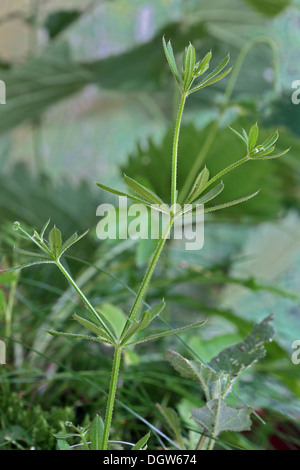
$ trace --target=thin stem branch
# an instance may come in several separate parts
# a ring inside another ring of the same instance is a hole
[[[62,273],[67,279],[76,291],[86,306],[93,315],[97,320],[99,322],[100,322],[103,328],[109,336],[111,339],[113,343],[117,339],[113,337],[111,333],[108,329],[105,324],[102,320],[98,313],[86,297],[73,279],[64,267],[60,262],[61,261],[56,261],[56,264]]]
[[[102,450],[107,450],[108,442],[109,435],[111,426],[113,411],[115,402],[117,387],[120,365],[122,348],[116,346],[114,357],[111,376],[109,391],[107,402],[106,414],[105,419],[103,435],[102,446]]]

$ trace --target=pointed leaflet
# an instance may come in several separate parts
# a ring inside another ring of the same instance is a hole
[[[201,408],[191,410],[192,417],[196,423],[200,424],[203,429],[214,437],[216,437],[223,431],[227,431],[240,432],[250,430],[251,426],[250,413],[251,415],[252,410],[248,408],[235,409],[230,407],[221,398],[208,401],[205,406]]]
[[[102,443],[104,428],[104,423],[102,419],[99,415],[96,415],[91,424],[89,432],[90,436],[91,444],[91,450],[102,450]]]
[[[183,332],[201,326],[207,322],[205,321],[201,321],[203,322],[199,322],[179,328],[168,330],[145,337],[138,340],[127,343],[128,345],[139,344],[144,342],[153,340],[168,336],[170,335],[182,333]]]
[[[75,320],[83,326],[90,331],[103,338],[104,338],[110,342],[111,342],[111,338],[109,337],[104,329],[96,325],[90,321],[83,318],[76,314],[74,314],[73,317]],[[113,338],[114,334],[109,330],[112,335]]]
[[[134,201],[134,202],[146,204],[149,203],[144,199],[142,199],[120,191],[114,189],[104,185],[100,183],[96,183],[98,187],[99,187],[102,189],[115,195],[128,198]]]
[[[187,198],[185,203],[188,204],[196,199],[201,193],[204,189],[206,184],[207,184],[209,177],[209,170],[205,167],[199,174]]]
[[[60,255],[60,251],[62,244],[62,239],[60,230],[59,230],[54,226],[49,235],[49,246],[52,253],[55,259],[58,260],[58,259]]]
[[[266,160],[278,158],[288,153],[290,149],[291,148],[289,148],[284,151],[278,154],[266,156],[264,156],[268,154],[266,153],[259,155],[256,156],[258,157],[254,157],[253,155],[250,156],[251,160]]]
[[[248,148],[248,135],[247,138],[246,140],[245,136],[243,136],[237,131],[229,126],[229,129],[243,141],[246,145]]]
[[[258,139],[259,129],[257,123],[251,127],[249,134],[248,143],[248,149],[251,154],[252,151],[255,147]]]
[[[56,331],[54,330],[50,330],[46,329],[45,331],[53,336],[57,336],[56,337],[60,336],[67,337],[75,339],[81,339],[95,341],[100,342],[104,342],[104,339],[102,338],[89,335],[78,334],[63,332]]]
[[[256,192],[248,196],[229,202],[214,206],[204,209],[204,213],[207,213],[219,210],[235,205],[245,202],[250,199],[256,196],[259,192],[259,191]]]
[[[188,94],[190,94],[194,92],[212,84],[215,83],[223,78],[231,72],[231,68],[226,71],[222,73],[220,73],[225,67],[227,64],[231,56],[227,55],[215,70],[210,74],[202,81],[201,80],[200,84],[191,89]]]
[[[164,36],[163,39],[163,45],[166,57],[170,68],[173,74],[180,89],[181,90],[182,90],[182,86],[177,67],[171,43],[169,40],[167,44],[166,43]]]
[[[124,176],[124,180],[126,184],[129,188],[135,192],[145,200],[146,200],[151,203],[162,205],[163,201],[152,191],[136,181],[129,177],[125,175]]]
[[[142,315],[140,320],[138,321],[134,321],[128,329],[122,340],[121,344],[123,345],[127,343],[131,337],[138,333],[140,331],[146,328],[152,321],[155,317],[159,315],[165,306],[165,301],[163,300],[154,305],[150,310],[145,311]]]
[[[64,243],[61,248],[61,255],[75,243],[77,242],[85,236],[89,231],[90,230],[85,231],[85,232],[78,236],[77,232],[76,232],[68,239]]]
[[[187,92],[194,77],[195,58],[196,56],[195,50],[194,46],[190,43],[186,50],[186,52],[184,56],[183,71],[184,75],[184,90]]]
[[[211,52],[207,53],[203,60],[199,63],[197,65],[194,73],[195,73],[196,76],[200,76],[201,75],[206,71],[209,66],[209,62],[210,62],[212,56],[212,52],[210,51]]]
[[[149,432],[144,436],[133,446],[131,450],[146,450],[147,446],[146,446],[150,436],[150,432]]]

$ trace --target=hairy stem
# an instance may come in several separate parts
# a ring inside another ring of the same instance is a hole
[[[102,445],[102,450],[107,450],[109,436],[111,425],[114,406],[117,388],[118,378],[120,366],[122,348],[116,346],[115,351],[111,376],[109,391],[107,403],[105,420],[104,427]]]
[[[60,262],[61,261],[56,261],[56,264],[62,273],[67,279],[73,287],[80,297],[88,309],[97,320],[99,322],[100,322],[103,328],[109,336],[111,338],[112,342],[115,342],[115,339],[107,328],[105,324],[95,309],[86,297],[73,279],[64,267]]]
[[[175,127],[173,143],[172,158],[172,168],[171,191],[171,207],[174,207],[177,201],[177,170],[178,148],[179,136],[182,118],[185,103],[186,99],[186,95],[182,94],[177,115]]]
[[[144,297],[149,283],[155,268],[168,236],[171,229],[174,221],[173,217],[171,217],[162,236],[159,240],[153,255],[143,279],[140,286],[135,299],[134,303],[132,307],[128,318],[121,335],[120,339],[122,340],[128,329],[130,325],[135,318],[137,314],[142,301]]]

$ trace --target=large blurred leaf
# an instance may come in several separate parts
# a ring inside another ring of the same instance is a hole
[[[77,10],[63,10],[61,11],[56,11],[48,16],[45,21],[44,25],[48,32],[51,39],[55,38],[59,34],[78,19],[81,15],[81,11]]]
[[[189,41],[201,43],[203,54],[213,47],[217,56],[221,49],[230,45],[235,49],[240,48],[251,35],[253,28],[265,21],[264,17],[258,13],[257,9],[274,16],[281,8],[270,9],[270,0],[254,1],[254,9],[247,0],[204,0],[191,18],[187,19],[184,29],[180,20],[166,25],[147,43],[139,45],[124,53],[88,63],[78,63],[70,55],[68,45],[64,42],[56,41],[47,48],[37,57],[22,65],[16,66],[2,73],[1,79],[7,84],[7,105],[0,107],[0,133],[5,132],[23,122],[37,118],[57,102],[81,90],[87,84],[96,83],[105,88],[127,91],[132,90],[145,91],[162,89],[162,82],[168,83],[170,79],[168,68],[162,49],[162,37],[171,38],[175,53],[181,53]],[[56,23],[50,27],[50,34],[55,35],[65,23],[66,18],[59,27],[58,19],[62,20],[61,13],[56,13]],[[281,1],[285,4],[289,4],[289,0]],[[258,66],[256,62],[255,72]]]
[[[225,210],[224,215],[238,215],[245,214],[260,218],[275,217],[286,204],[286,195],[289,194],[289,204],[298,207],[298,185],[294,168],[288,155],[276,161],[268,162],[253,161],[245,164],[224,176],[223,180],[225,187],[221,195],[215,203],[220,203],[237,198],[260,189],[259,195],[251,201]],[[164,136],[160,144],[156,144],[149,138],[147,148],[138,145],[134,153],[130,155],[127,164],[122,167],[122,172],[149,185],[160,197],[166,201],[170,200],[170,183],[169,179],[171,162],[172,140],[172,130]],[[240,141],[227,128],[219,130],[206,159],[205,163],[212,177],[233,162],[245,155],[245,149]],[[209,127],[201,131],[197,130],[192,123],[182,127],[179,147],[178,168],[178,185],[179,191],[193,164],[205,142]],[[235,128],[250,128],[250,122],[245,120],[234,123]],[[261,129],[260,137],[262,141],[269,136],[272,131]],[[289,142],[288,133],[285,138],[279,138],[279,147]],[[218,217],[223,215],[219,212]]]
[[[255,0],[245,0],[256,9],[262,13],[269,16],[274,16],[282,12],[286,7],[290,5],[291,2],[288,0]]]

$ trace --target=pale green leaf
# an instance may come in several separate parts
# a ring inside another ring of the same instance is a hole
[[[223,431],[240,432],[250,430],[252,424],[250,417],[252,410],[248,408],[243,408],[237,409],[229,407],[221,398],[208,401],[205,406],[201,408],[191,410],[192,417],[197,424],[200,424],[203,430],[214,437],[216,437]]]

